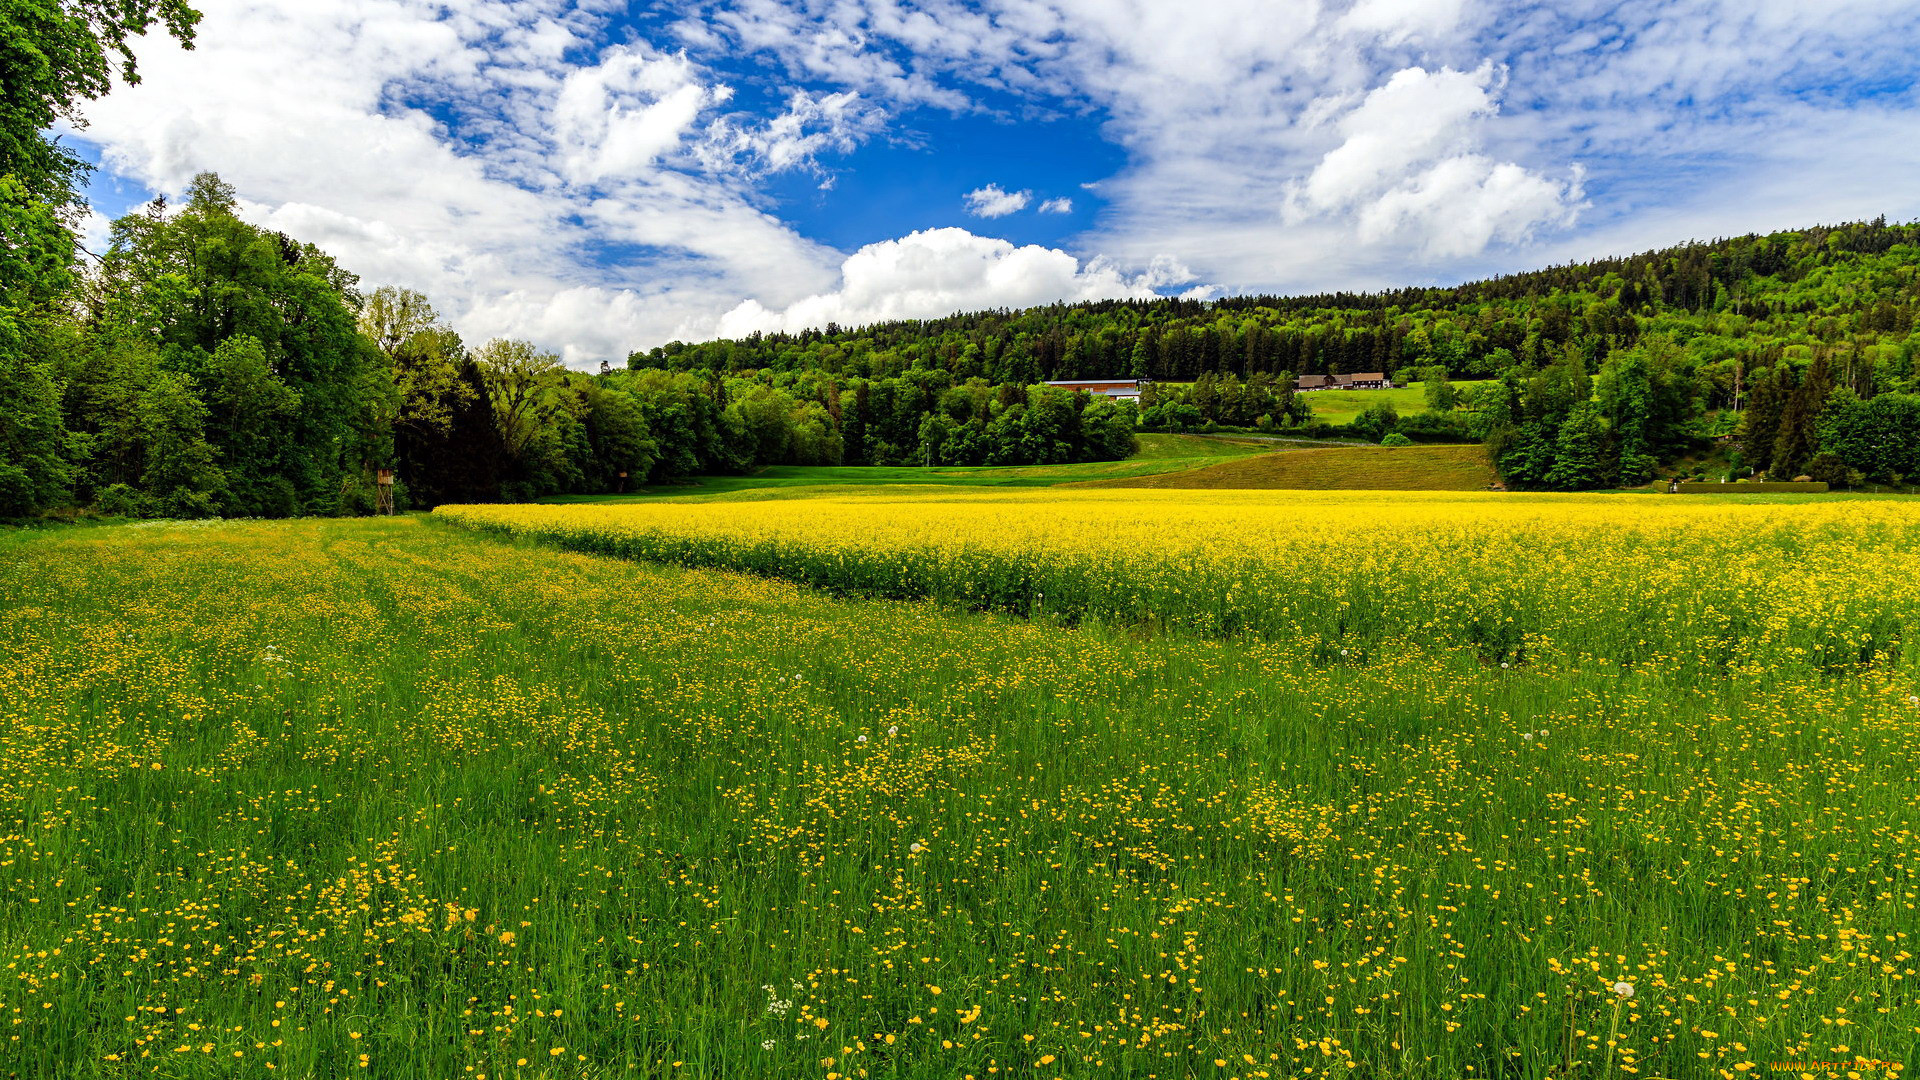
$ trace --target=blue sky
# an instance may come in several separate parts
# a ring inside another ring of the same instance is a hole
[[[469,338],[526,337],[581,366],[670,340],[1114,296],[1303,292],[1444,282],[1700,238],[1870,216],[1920,217],[1920,7],[1907,0],[1643,0],[1525,4],[1443,0],[744,0],[630,5],[552,0],[206,0],[197,49],[147,42],[141,83],[97,102],[76,142],[99,160],[92,232],[156,192],[176,194],[196,171],[213,168],[237,186],[249,217],[327,247],[367,283],[417,287]]]

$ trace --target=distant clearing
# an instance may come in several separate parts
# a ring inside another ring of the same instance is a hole
[[[1348,422],[1371,406],[1389,403],[1401,416],[1428,412],[1424,383],[1416,382],[1391,389],[1369,390],[1316,390],[1303,393],[1300,397],[1309,404],[1315,419],[1330,422]],[[1452,383],[1457,390],[1481,385],[1482,381],[1466,380]]]
[[[1206,489],[1424,490],[1483,491],[1497,479],[1482,445],[1447,445],[1394,448],[1348,447],[1295,450],[1244,458],[1179,472],[1087,482],[1071,486]]]

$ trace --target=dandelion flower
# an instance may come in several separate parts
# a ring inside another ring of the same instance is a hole
[[[1614,983],[1613,990],[1618,996],[1624,999],[1632,998],[1635,992],[1632,984],[1623,981]]]

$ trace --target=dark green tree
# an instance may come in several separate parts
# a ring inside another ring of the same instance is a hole
[[[1554,448],[1554,461],[1546,476],[1546,485],[1557,490],[1587,490],[1604,486],[1608,478],[1606,464],[1607,426],[1598,404],[1583,400],[1571,409],[1559,427]]]

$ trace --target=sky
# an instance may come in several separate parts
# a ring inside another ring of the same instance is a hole
[[[97,163],[89,242],[103,244],[107,221],[212,169],[238,189],[244,217],[322,246],[370,287],[391,284],[421,290],[468,340],[525,338],[581,368],[667,342],[1099,298],[1325,292],[1439,284],[1712,237],[1875,217],[1920,219],[1920,5],[1908,0],[1562,0],[1549,4],[1432,0],[700,0],[652,4],[538,0],[196,0],[204,16],[191,52],[156,37],[138,46],[142,79],[90,105],[86,128],[61,135]]]

